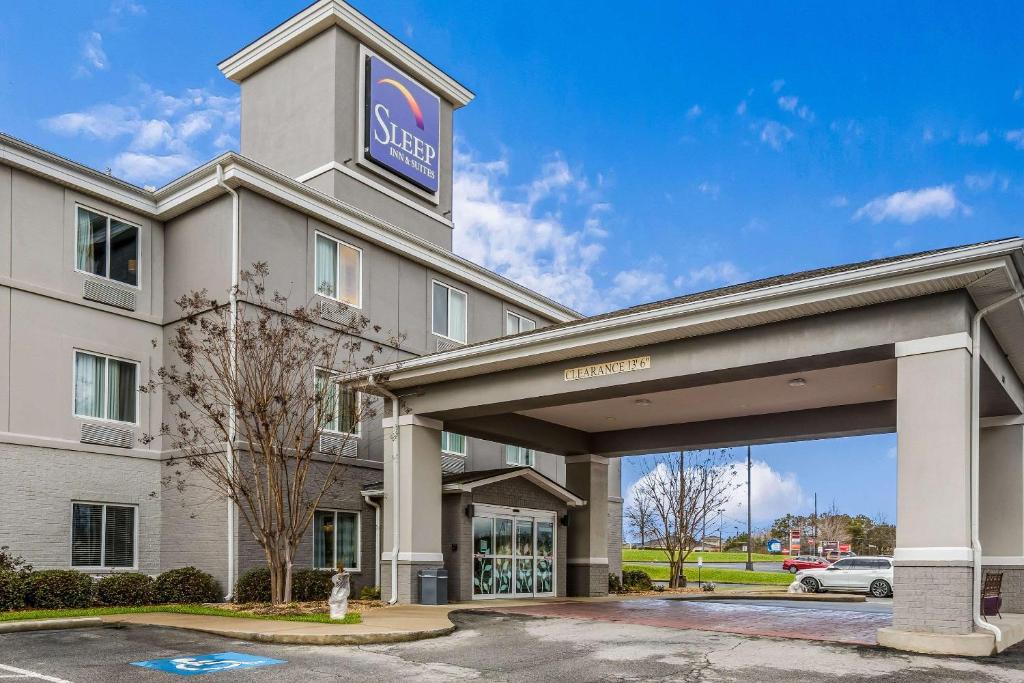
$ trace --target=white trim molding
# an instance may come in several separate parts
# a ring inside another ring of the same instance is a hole
[[[584,454],[580,455],[575,455],[565,456],[564,462],[567,464],[588,463],[608,465],[609,461],[608,457],[592,454]]]
[[[900,342],[895,343],[895,354],[896,358],[959,349],[963,349],[970,353],[972,352],[972,341],[970,335],[965,332],[954,333]]]
[[[973,562],[973,549],[968,546],[961,547],[955,546],[953,547],[896,547],[893,559],[897,562],[915,562],[919,561],[932,562]]]
[[[333,26],[338,26],[361,41],[385,53],[388,57],[457,107],[466,105],[475,97],[472,92],[381,28],[351,6],[338,0],[320,0],[287,20],[220,63],[218,67],[226,77],[237,83],[263,67]]]
[[[1014,556],[983,556],[982,561],[982,566],[1019,566],[1024,567],[1024,557]]]
[[[400,562],[443,562],[444,558],[442,553],[415,552],[405,551],[399,551],[397,559]],[[390,562],[392,559],[392,551],[386,551],[381,554],[381,560]]]
[[[571,507],[580,507],[586,505],[586,500],[580,498],[565,488],[530,467],[515,467],[499,474],[478,480],[459,483],[444,484],[442,488],[443,492],[468,492],[477,487],[484,486],[519,477],[525,478],[535,485],[545,490]]]
[[[609,559],[606,557],[591,557],[587,558],[567,558],[566,563],[570,565],[600,566],[609,565]]]
[[[398,426],[419,426],[437,430],[443,430],[444,424],[442,421],[413,414],[409,415],[403,415],[398,417]],[[382,428],[389,429],[394,427],[394,418],[385,416],[382,420]]]

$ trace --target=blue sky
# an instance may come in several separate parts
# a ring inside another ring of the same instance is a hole
[[[783,272],[1022,233],[1024,197],[1024,53],[1019,49],[1024,7],[1003,3],[871,3],[827,8],[811,3],[654,4],[592,3],[513,3],[362,1],[358,8],[475,91],[478,98],[456,115],[456,250],[588,313]],[[304,6],[305,2],[107,0],[52,4],[12,0],[0,17],[0,130],[141,184],[158,185],[238,143],[238,90],[216,70],[216,63]],[[848,511],[895,516],[893,436],[756,448],[779,478],[796,477],[795,504],[805,506],[810,491]]]

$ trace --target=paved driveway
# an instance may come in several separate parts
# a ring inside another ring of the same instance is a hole
[[[499,607],[495,611],[535,616],[581,619],[679,629],[692,629],[758,636],[780,637],[864,645],[877,645],[876,630],[891,625],[891,606],[883,603],[828,603],[792,601],[691,601],[656,599],[644,599],[609,602],[577,603],[551,603],[520,607]]]

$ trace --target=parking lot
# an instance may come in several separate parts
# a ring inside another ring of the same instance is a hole
[[[212,653],[233,653],[282,662],[249,669],[224,669],[202,675],[208,681],[269,681],[300,682],[350,680],[401,681],[440,681],[463,680],[534,681],[675,680],[700,681],[819,681],[823,678],[846,681],[1024,681],[1024,651],[1015,648],[994,659],[974,660],[906,655],[868,647],[591,619],[477,612],[453,615],[459,629],[449,637],[404,644],[351,647],[288,646],[250,643],[178,630],[149,627],[90,629],[0,635],[0,677],[26,681],[45,680],[53,683],[175,681],[175,674],[133,666],[132,662],[165,658],[205,661]],[[782,604],[776,606],[813,625],[834,617],[828,610]],[[886,610],[864,602],[859,608],[845,608],[852,614],[880,614]]]

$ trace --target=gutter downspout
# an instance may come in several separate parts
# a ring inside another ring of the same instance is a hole
[[[979,530],[980,524],[979,502],[980,492],[980,379],[981,345],[981,320],[994,310],[1024,297],[1024,291],[1017,292],[977,311],[972,319],[971,398],[970,423],[971,432],[970,455],[971,477],[971,526],[973,565],[973,587],[972,608],[974,624],[978,627],[993,633],[997,643],[1002,642],[1002,633],[999,628],[983,619],[981,614],[982,562],[982,549]]]
[[[237,375],[237,357],[234,334],[238,309],[238,299],[240,248],[239,199],[237,192],[225,183],[223,166],[218,164],[216,170],[217,184],[232,196],[232,257],[231,288],[229,294],[230,309],[229,336],[230,367],[232,379]],[[228,503],[228,589],[224,600],[229,601],[233,598],[237,552],[236,523],[236,507],[229,498]],[[229,477],[233,476],[236,461],[235,444],[237,433],[237,417],[235,407],[233,403],[229,408],[228,471]]]
[[[399,462],[399,399],[396,395],[378,384],[374,376],[370,375],[368,379],[368,384],[374,387],[381,393],[391,400],[393,425],[392,432],[392,469],[393,473],[392,508],[393,546],[391,556],[391,594],[388,604],[396,604],[398,600],[398,558],[400,542],[400,531],[399,508],[400,503],[399,488],[399,479],[400,475]]]
[[[374,543],[375,553],[375,567],[374,582],[376,586],[380,587],[380,555],[379,548],[381,540],[381,510],[380,505],[372,500],[371,497],[364,493],[363,496],[364,501],[375,510],[375,539]]]

